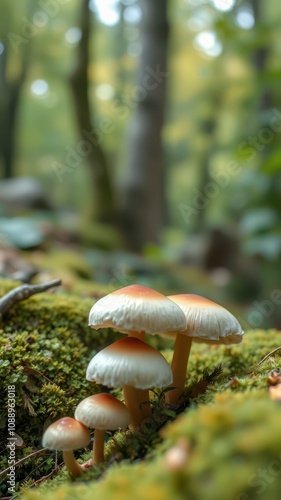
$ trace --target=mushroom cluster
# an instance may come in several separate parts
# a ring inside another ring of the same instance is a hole
[[[152,416],[149,401],[149,389],[156,387],[172,387],[165,395],[165,402],[171,405],[177,403],[184,389],[187,366],[192,341],[216,344],[231,344],[241,342],[243,333],[240,325],[234,316],[223,307],[206,298],[190,294],[173,295],[168,297],[150,288],[136,284],[115,291],[98,300],[93,306],[89,315],[89,326],[94,329],[110,327],[128,336],[118,340],[100,351],[90,360],[86,373],[86,379],[102,384],[110,388],[122,387],[125,404],[108,393],[96,394],[85,399],[79,403],[75,411],[75,418],[64,417],[51,425],[43,435],[43,445],[51,449],[62,450],[65,463],[73,477],[80,475],[88,467],[104,461],[104,431],[128,427],[133,431],[138,430],[145,419]],[[145,334],[157,334],[175,339],[174,353],[171,368],[161,353],[145,342]],[[72,451],[87,445],[91,439],[88,428],[95,429],[92,460],[83,465],[77,464]]]
[[[94,356],[89,365],[87,371],[86,378],[111,387],[123,386],[124,401],[131,413],[130,430],[137,430],[141,425],[143,419],[151,417],[151,410],[149,404],[149,389],[155,387],[164,387],[170,385],[173,379],[171,369],[164,357],[155,349],[145,343],[145,334],[176,334],[186,329],[186,319],[184,313],[176,303],[157,291],[142,285],[134,284],[115,291],[97,301],[93,306],[89,315],[89,326],[94,329],[110,327],[121,333],[129,335],[128,337],[117,341]]]
[[[125,405],[110,394],[104,393],[100,393],[82,400],[78,405],[75,411],[75,418],[68,417],[64,417],[56,421],[47,428],[43,435],[42,441],[42,445],[50,449],[62,451],[64,462],[72,477],[78,477],[90,466],[94,464],[98,464],[104,460],[104,435],[106,430],[115,430],[119,428],[126,428],[130,420],[130,415]],[[95,428],[95,433],[93,447],[93,459],[88,463],[81,465],[77,462],[72,451],[87,446],[91,438],[88,428]]]

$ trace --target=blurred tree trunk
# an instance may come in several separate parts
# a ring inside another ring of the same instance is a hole
[[[121,223],[124,234],[130,248],[139,252],[146,243],[157,243],[162,222],[164,203],[164,165],[161,133],[164,120],[165,98],[167,72],[167,47],[168,39],[167,0],[141,0],[139,3],[142,9],[143,16],[140,28],[140,41],[142,49],[139,61],[136,83],[131,92],[131,99],[127,101],[129,107],[135,110],[130,128],[128,146],[128,166],[122,187],[121,208]]]
[[[208,224],[207,217],[209,208],[209,204],[204,201],[208,196],[206,196],[206,187],[208,183],[213,182],[210,166],[210,161],[217,147],[216,140],[216,133],[221,110],[223,106],[223,91],[222,84],[218,86],[217,75],[223,73],[223,69],[222,67],[223,61],[219,56],[215,62],[214,60],[212,71],[212,80],[215,82],[209,89],[207,100],[205,107],[206,111],[200,121],[199,126],[199,133],[200,135],[204,134],[204,141],[201,147],[201,153],[198,166],[200,173],[195,197],[198,204],[195,208],[199,209],[198,213],[193,219],[193,224],[189,229],[194,233],[202,233],[208,229]]]
[[[78,127],[83,143],[86,147],[85,152],[85,156],[89,165],[91,173],[93,185],[93,211],[92,215],[95,220],[102,223],[112,223],[115,218],[114,208],[113,191],[106,158],[103,150],[101,144],[103,134],[101,130],[93,127],[91,116],[91,111],[88,92],[89,41],[91,28],[91,14],[88,0],[82,0],[80,26],[82,34],[81,39],[78,45],[77,63],[70,77],[70,81],[73,93]]]
[[[201,164],[199,165],[200,171],[200,176],[198,186],[198,192],[204,197],[205,188],[208,183],[214,181],[210,175],[210,160],[214,151],[214,147],[215,141],[214,141],[221,102],[222,92],[219,92],[215,89],[210,92],[210,100],[209,104],[210,112],[209,116],[202,120],[201,125],[201,133],[204,132],[205,136],[204,146],[202,151]],[[203,204],[198,214],[194,219],[192,230],[195,233],[203,233],[207,228],[207,216],[209,207],[208,204]]]
[[[15,142],[17,114],[20,100],[20,95],[27,71],[27,51],[25,50],[22,61],[19,64],[19,70],[17,75],[12,81],[8,81],[7,76],[8,46],[8,42],[4,41],[4,50],[0,56],[0,114],[1,118],[0,123],[0,156],[3,166],[3,178],[11,178],[14,174],[14,170],[13,166]]]
[[[257,73],[257,76],[260,77],[264,72],[266,68],[267,60],[270,53],[270,45],[260,45],[260,43],[258,47],[253,53],[253,63]],[[269,84],[268,87],[262,87],[262,93],[261,91],[259,106],[261,111],[265,111],[271,108],[272,104],[272,93]],[[259,0],[251,0],[250,2],[254,15],[255,23],[261,23],[263,19],[262,10],[262,2]]]

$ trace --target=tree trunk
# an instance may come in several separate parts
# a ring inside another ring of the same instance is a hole
[[[85,147],[85,156],[89,165],[91,172],[93,184],[93,206],[92,215],[95,220],[102,223],[113,223],[115,216],[114,210],[113,191],[107,165],[106,158],[100,143],[102,135],[102,131],[96,128],[94,129],[91,122],[91,114],[88,91],[89,41],[91,27],[90,22],[91,14],[89,10],[89,0],[82,0],[81,17],[80,27],[82,32],[82,36],[78,46],[78,51],[77,64],[73,72],[70,76],[70,81],[73,93],[78,126],[81,137],[81,148]]]
[[[139,62],[136,85],[133,87],[128,105],[135,110],[133,119],[130,128],[128,162],[128,167],[126,177],[123,181],[122,190],[121,223],[125,237],[130,248],[139,252],[146,243],[157,243],[162,223],[164,199],[164,183],[163,152],[161,136],[162,128],[164,121],[165,96],[167,73],[167,45],[168,39],[167,0],[141,0],[140,5],[142,9],[143,17],[140,29],[140,40],[142,47],[142,51]]]
[[[264,72],[266,68],[267,61],[270,51],[269,44],[267,44],[258,47],[253,53],[253,63],[256,70],[257,76],[260,77]],[[259,106],[261,111],[266,111],[270,109],[272,105],[272,92],[268,84],[268,88],[263,88],[260,98]],[[263,18],[262,11],[262,4],[260,0],[251,0],[251,4],[254,15],[255,23],[262,22]]]
[[[210,97],[210,101],[212,101],[212,111],[209,117],[204,120],[201,125],[201,132],[203,131],[205,135],[205,144],[204,149],[202,152],[202,157],[200,161],[200,177],[198,185],[198,189],[199,193],[203,193],[208,182],[212,181],[210,174],[210,159],[212,155],[214,147],[214,137],[217,125],[217,120],[219,113],[220,103],[220,99],[216,91],[213,91]],[[194,233],[203,233],[207,227],[207,215],[209,207],[206,203],[199,211],[194,220],[192,229]]]
[[[1,114],[0,127],[0,157],[2,158],[3,168],[3,178],[10,178],[14,176],[13,162],[14,156],[15,139],[16,131],[16,120],[20,97],[20,93],[25,79],[27,68],[27,60],[28,62],[27,52],[24,53],[24,58],[21,62],[21,66],[18,76],[11,82],[7,81],[6,69],[8,54],[8,44],[4,42],[4,50],[0,58],[0,110]]]

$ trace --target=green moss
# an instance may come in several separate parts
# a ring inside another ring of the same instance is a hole
[[[115,465],[111,469],[100,482],[66,484],[50,492],[46,487],[36,491],[26,491],[23,496],[25,500],[60,500],[105,498],[128,500],[132,498],[168,500],[172,498],[184,500],[188,498],[199,500],[207,498],[211,500],[244,500],[248,499],[275,500],[279,499],[281,479],[281,443],[280,428],[281,406],[269,400],[268,395],[262,390],[254,393],[218,395],[213,404],[188,411],[166,427],[162,432],[163,443],[157,445],[153,458],[140,463]],[[187,442],[188,450],[186,463],[177,470],[172,470],[166,456],[167,450],[177,444],[179,439]]]
[[[242,500],[259,498],[263,500],[276,500],[280,498],[281,468],[280,405],[271,401],[263,390],[251,394],[219,395],[213,404],[190,410],[176,420],[162,431],[163,443],[157,446],[152,460],[134,464],[114,465],[101,482],[91,482],[84,484],[67,484],[48,493],[46,488],[36,491],[26,491],[23,497],[28,500],[45,499],[62,500],[101,498],[120,499],[125,500],[135,498],[140,500],[144,498],[166,500],[173,498],[180,499],[192,498],[196,500]],[[171,470],[166,454],[168,449],[177,444],[179,439],[185,440],[189,447],[186,463],[179,470]]]
[[[86,381],[85,374],[88,362],[96,351],[111,343],[113,335],[108,329],[95,332],[88,327],[88,313],[93,303],[92,299],[82,299],[56,293],[45,293],[31,297],[27,300],[17,304],[9,310],[0,326],[0,362],[1,396],[0,419],[1,445],[6,445],[7,425],[8,385],[14,385],[16,397],[16,432],[24,440],[25,446],[16,450],[16,459],[19,460],[25,456],[26,445],[30,453],[40,448],[43,429],[54,420],[64,415],[72,415],[79,400],[101,390],[97,385]],[[43,458],[39,458],[34,462],[25,462],[18,470],[17,479],[20,484],[36,466],[43,462]],[[13,282],[0,281],[0,295],[17,285]],[[0,456],[0,470],[7,467],[7,454]],[[41,476],[43,468],[33,474],[34,481]],[[49,473],[50,467],[45,466],[45,471]],[[4,485],[0,487],[0,492],[4,491]]]
[[[102,249],[107,251],[118,248],[122,248],[123,242],[120,232],[119,232],[111,226],[107,224],[100,224],[92,221],[88,223],[81,224],[80,229],[80,234],[84,244],[91,247]]]
[[[189,366],[190,377],[185,390],[187,407],[184,413],[175,419],[177,409],[166,409],[161,399],[154,398],[153,412],[154,422],[134,436],[128,431],[115,434],[106,445],[106,462],[101,468],[88,471],[83,478],[87,485],[76,485],[64,486],[52,492],[53,498],[79,498],[79,494],[86,498],[132,498],[165,498],[224,499],[242,500],[256,498],[258,480],[262,489],[259,469],[269,469],[269,481],[276,476],[270,471],[277,467],[279,459],[281,468],[281,438],[278,430],[281,407],[269,399],[267,385],[267,375],[269,370],[280,365],[280,354],[279,350],[272,358],[257,366],[258,362],[269,352],[280,344],[281,333],[273,330],[268,332],[258,331],[247,332],[244,345],[229,347],[214,347],[194,344]],[[185,469],[177,473],[165,469],[165,453],[180,438],[185,438],[190,449],[190,458]],[[205,392],[194,397],[189,397],[200,384],[203,370],[212,370],[222,361],[223,370],[213,384],[207,386]],[[47,490],[66,482],[65,472],[41,487],[43,498]],[[278,498],[277,493],[281,476],[281,471],[274,484],[266,484],[268,498]],[[232,491],[228,491],[234,474],[240,477]],[[176,420],[158,433],[163,423],[170,419]],[[165,354],[169,360],[173,353],[166,349]],[[92,483],[102,475],[104,480]],[[142,462],[136,465],[135,461],[145,458]],[[90,458],[90,454],[85,454],[84,459]],[[28,491],[27,498],[34,498]],[[119,466],[115,462],[122,462]]]

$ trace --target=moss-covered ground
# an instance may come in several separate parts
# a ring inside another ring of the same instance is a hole
[[[7,391],[9,385],[15,385],[16,401],[16,461],[21,461],[16,467],[16,494],[26,499],[78,499],[83,498],[140,499],[244,500],[248,499],[275,500],[280,499],[281,485],[281,403],[270,398],[268,387],[268,374],[271,369],[281,369],[281,348],[261,363],[264,356],[281,345],[281,332],[256,330],[246,332],[242,343],[234,346],[212,346],[193,343],[188,371],[188,377],[184,396],[178,407],[166,407],[160,392],[150,393],[153,400],[153,419],[145,422],[140,432],[133,434],[129,430],[108,434],[106,448],[106,461],[98,467],[90,470],[73,483],[62,463],[61,454],[47,450],[40,452],[42,434],[47,425],[64,415],[72,416],[76,405],[83,398],[102,389],[84,379],[86,367],[94,353],[116,339],[117,335],[110,330],[93,331],[87,326],[88,314],[94,300],[56,292],[40,294],[14,306],[6,315],[1,324],[0,357],[1,396],[0,420],[1,442],[0,471],[0,493],[2,497],[14,495],[7,490],[7,475],[4,471],[8,465],[7,432]],[[172,342],[156,336],[149,340],[170,362],[172,357]],[[91,456],[90,448],[76,453],[78,460],[83,461]],[[14,283],[3,281],[0,285],[1,295],[14,286]],[[122,393],[118,389],[112,392],[122,398]]]

